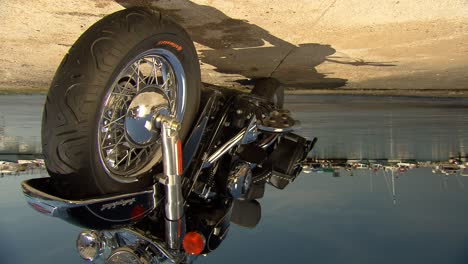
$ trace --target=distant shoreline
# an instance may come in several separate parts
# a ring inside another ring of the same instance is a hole
[[[380,96],[384,97],[388,96],[403,97],[428,97],[451,98],[468,98],[468,90],[411,90],[385,89],[346,89],[336,90],[326,89],[308,90],[299,89],[295,90],[287,90],[285,94],[306,95],[345,95],[368,96]]]
[[[13,88],[9,89],[5,88],[0,88],[0,95],[17,95],[15,94],[21,95],[19,94],[28,95],[39,95],[41,94],[46,95],[48,91],[48,87],[47,89],[23,88]]]
[[[286,88],[285,93],[293,95],[345,95],[368,96],[379,96],[386,97],[384,96],[407,97],[430,97],[453,98],[468,98],[468,89],[443,90],[433,89],[435,90],[422,89],[420,90],[416,89],[412,90],[390,89],[302,89]],[[0,95],[46,95],[48,91],[48,88],[0,88]],[[246,87],[228,87],[231,89],[239,90],[247,93],[250,89]]]

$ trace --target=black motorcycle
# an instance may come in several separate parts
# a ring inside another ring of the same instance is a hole
[[[23,191],[29,204],[37,211],[89,229],[78,236],[76,249],[84,260],[111,263],[190,263],[198,255],[207,253],[217,248],[226,236],[231,221],[246,226],[255,226],[260,218],[259,203],[255,200],[263,197],[266,183],[282,190],[297,177],[302,168],[301,164],[315,143],[293,133],[300,126],[283,107],[284,91],[274,79],[260,79],[250,94],[219,88],[202,87],[196,51],[187,33],[169,18],[149,9],[131,8],[107,16],[87,30],[76,42],[62,61],[53,80],[45,105],[42,128],[42,145],[49,178],[32,179],[22,183]]]

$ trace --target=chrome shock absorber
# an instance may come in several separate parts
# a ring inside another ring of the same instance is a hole
[[[155,122],[161,126],[161,133],[162,151],[164,171],[164,178],[162,182],[165,186],[166,195],[165,214],[166,240],[170,249],[180,249],[182,239],[185,233],[184,199],[182,193],[182,185],[181,176],[183,171],[182,164],[182,153],[181,142],[178,136],[178,132],[180,128],[179,124],[174,118],[159,115],[157,116]]]

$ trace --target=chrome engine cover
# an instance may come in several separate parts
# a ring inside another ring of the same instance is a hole
[[[231,171],[227,180],[227,186],[228,192],[232,197],[234,199],[242,199],[247,193],[252,182],[252,174],[251,167],[250,163],[246,162],[239,162]]]

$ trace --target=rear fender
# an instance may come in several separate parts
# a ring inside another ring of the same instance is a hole
[[[23,192],[28,203],[32,208],[41,213],[50,216],[59,218],[72,224],[86,228],[95,229],[107,229],[118,228],[134,224],[149,214],[157,207],[159,199],[157,198],[159,193],[157,184],[143,191],[133,193],[114,195],[108,195],[79,200],[70,200],[57,196],[53,191],[51,178],[38,178],[24,181],[21,184]]]

